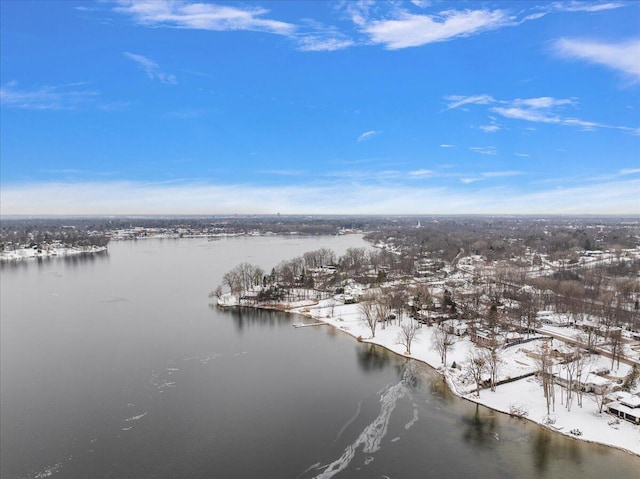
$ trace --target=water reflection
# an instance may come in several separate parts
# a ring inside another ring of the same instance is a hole
[[[278,311],[239,307],[224,308],[214,304],[210,304],[209,307],[221,314],[229,315],[233,320],[238,331],[242,331],[246,328],[253,325],[273,327],[291,323],[290,319],[285,315]]]
[[[580,441],[559,437],[541,427],[538,427],[532,439],[532,454],[533,464],[537,471],[541,474],[548,472],[549,465],[561,460],[565,460],[571,463],[580,464],[583,460]]]
[[[358,362],[363,371],[368,372],[383,370],[388,366],[392,358],[392,353],[386,349],[370,343],[361,343],[359,348],[356,350]]]
[[[17,260],[0,261],[0,269],[13,270],[26,269],[32,265],[37,265],[38,269],[42,269],[55,264],[62,264],[76,267],[84,264],[103,262],[109,259],[109,255],[108,250],[92,253],[81,253],[62,256],[56,256],[29,258]]]
[[[499,425],[495,412],[480,407],[477,403],[471,412],[467,412],[462,414],[463,432],[463,437],[464,441],[473,444],[474,446],[486,448],[493,447],[499,439]]]
[[[534,467],[541,473],[545,472],[547,470],[548,466],[550,451],[550,437],[548,432],[541,428],[539,428],[535,434],[532,442],[533,456],[532,454]]]
[[[429,391],[432,396],[439,399],[443,402],[448,404],[452,403],[458,399],[451,391],[448,386],[444,377],[438,375],[434,376],[433,380],[429,382]]]

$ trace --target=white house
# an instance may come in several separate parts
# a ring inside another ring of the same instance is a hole
[[[640,424],[640,396],[621,391],[616,393],[616,400],[607,404],[606,406],[609,413],[636,424]]]

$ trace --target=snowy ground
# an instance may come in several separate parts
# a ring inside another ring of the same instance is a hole
[[[495,392],[483,388],[478,398],[475,392],[475,384],[465,368],[469,352],[474,346],[466,337],[457,338],[447,355],[447,367],[455,361],[458,368],[443,368],[440,356],[431,343],[435,328],[426,326],[420,328],[411,348],[411,355],[405,355],[406,349],[398,340],[400,329],[398,325],[387,326],[384,330],[379,324],[373,339],[369,328],[360,319],[359,306],[355,304],[344,305],[332,299],[319,301],[299,302],[287,305],[286,309],[332,325],[356,338],[382,346],[400,355],[404,355],[423,362],[445,374],[448,384],[455,393],[464,398],[508,414],[514,406],[526,414],[526,418],[560,433],[583,440],[595,442],[623,449],[640,456],[640,427],[622,420],[614,421],[614,417],[606,413],[598,414],[598,407],[592,395],[584,394],[582,407],[578,406],[575,394],[570,412],[562,403],[564,388],[556,386],[555,409],[548,416],[546,402],[537,377],[528,377],[498,386]],[[526,350],[535,348],[536,341],[508,348],[502,351],[499,380],[523,376],[536,370],[535,361],[526,354]],[[595,356],[589,367],[593,370],[605,366],[610,367],[611,360]],[[627,374],[629,366],[623,365],[611,373],[612,378],[623,377]],[[220,304],[227,305],[234,303],[233,298],[223,298]],[[574,436],[570,431],[579,429],[581,436]]]

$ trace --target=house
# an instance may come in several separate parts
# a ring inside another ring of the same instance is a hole
[[[471,341],[479,345],[486,346],[493,346],[499,344],[500,342],[498,339],[497,335],[488,330],[476,329],[476,330],[469,332]]]
[[[563,327],[571,326],[575,323],[572,318],[565,314],[558,314],[552,311],[537,311],[537,319],[543,323],[554,326]]]
[[[443,325],[445,325],[449,334],[454,334],[457,336],[461,336],[467,333],[468,329],[468,326],[466,322],[459,320],[454,319],[448,320],[442,322]]]
[[[601,394],[607,391],[607,389],[614,387],[612,381],[592,373],[588,373],[585,378],[578,378],[574,371],[574,375],[571,380],[572,384],[572,389],[590,393]],[[553,374],[555,383],[566,388],[569,384],[569,377],[565,368],[561,368],[558,373]]]
[[[621,391],[616,393],[616,400],[607,404],[606,406],[609,413],[636,424],[640,424],[640,396]]]

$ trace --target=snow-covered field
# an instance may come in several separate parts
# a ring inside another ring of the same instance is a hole
[[[575,392],[570,411],[564,405],[566,390],[556,384],[554,409],[548,415],[546,401],[538,378],[529,374],[537,370],[535,361],[526,353],[535,349],[538,340],[501,350],[498,381],[529,375],[523,378],[498,386],[494,392],[488,389],[482,389],[478,398],[475,391],[476,384],[465,366],[474,344],[466,337],[455,337],[455,342],[447,353],[447,368],[443,367],[439,353],[433,345],[433,336],[436,328],[423,325],[419,328],[411,347],[411,355],[406,355],[406,348],[399,340],[400,326],[396,324],[389,325],[383,330],[379,324],[372,339],[370,329],[361,319],[358,303],[345,305],[332,299],[287,304],[284,309],[327,323],[361,340],[382,346],[396,353],[425,363],[444,374],[451,389],[459,396],[505,413],[510,413],[515,407],[528,419],[555,431],[578,439],[595,442],[623,449],[640,456],[640,427],[623,420],[618,421],[606,412],[599,414],[595,398],[590,394],[583,394],[582,407],[578,406]],[[589,366],[590,370],[611,366],[611,360],[595,355]],[[630,367],[622,363],[618,369],[611,372],[613,377],[625,377]],[[224,296],[219,303],[224,306],[235,304],[235,298]],[[577,430],[581,431],[579,437],[570,432]],[[458,365],[455,369],[450,367],[454,361]]]

